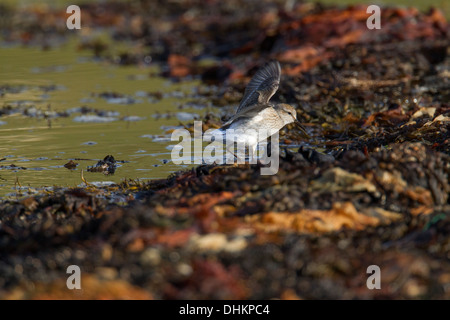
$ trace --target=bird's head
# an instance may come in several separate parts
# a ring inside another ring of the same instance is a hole
[[[288,104],[284,104],[282,103],[277,105],[278,113],[283,121],[285,125],[289,124],[293,122],[297,121],[297,113],[295,109],[295,108]]]
[[[297,114],[296,110],[292,105],[282,103],[277,105],[278,112],[285,125],[289,124],[294,122],[305,135],[309,137],[309,135],[307,134],[305,129],[301,124],[297,118]]]

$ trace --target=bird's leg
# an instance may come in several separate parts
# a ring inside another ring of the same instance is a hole
[[[259,147],[260,157],[257,158],[256,164],[259,166],[263,166],[264,164],[261,159],[263,159],[267,157],[268,155],[268,148],[269,144],[265,143],[264,154],[261,155],[262,149],[261,151],[261,147],[260,149]]]
[[[249,159],[248,163],[250,167],[250,164],[256,164],[258,162],[258,158],[257,149],[258,144],[257,143],[252,145],[248,147],[249,153]]]
[[[227,151],[231,153],[234,157],[235,158],[233,162],[233,167],[236,167],[240,165],[241,164],[245,164],[245,152],[244,155],[244,159],[241,158],[238,154],[234,153],[234,145],[232,146],[233,150],[230,150],[228,146],[227,147]]]
[[[233,161],[233,166],[236,167],[238,166],[240,158],[234,153],[234,145],[232,146],[233,150],[230,150],[228,147],[228,145],[226,149],[228,153],[229,152],[234,156],[236,161]],[[228,164],[228,160],[226,163]],[[244,161],[245,163],[245,158]],[[225,156],[226,158],[226,155]]]
[[[260,156],[258,159],[257,164],[260,166],[266,166],[271,157],[272,153],[272,141],[273,135],[268,137],[267,138],[259,143]],[[264,152],[262,155],[261,145],[264,145]]]

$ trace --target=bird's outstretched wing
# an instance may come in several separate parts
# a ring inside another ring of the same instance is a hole
[[[224,129],[228,129],[232,123],[241,119],[241,120],[246,119],[251,119],[256,116],[262,111],[269,107],[266,105],[256,103],[249,106],[245,109],[238,112],[234,115],[226,122],[223,124],[222,128]]]
[[[243,109],[247,108],[247,107],[257,103],[262,104],[267,104],[270,99],[275,93],[278,89],[280,80],[281,73],[281,69],[280,65],[278,61],[271,61],[257,71],[247,86],[244,95],[236,112],[239,113]]]

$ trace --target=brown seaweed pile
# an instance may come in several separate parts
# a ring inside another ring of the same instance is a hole
[[[366,156],[360,152],[350,150],[334,161],[321,164],[298,153],[287,152],[280,164],[280,172],[275,176],[260,176],[258,167],[203,166],[142,186],[126,206],[118,206],[99,196],[113,190],[59,190],[50,195],[27,198],[18,202],[7,201],[0,204],[1,216],[0,243],[2,258],[0,263],[2,298],[103,298],[102,293],[92,294],[104,286],[115,286],[117,295],[103,293],[107,298],[148,297],[166,299],[325,298],[448,298],[450,229],[449,208],[450,173],[449,156],[435,151],[427,152],[423,145],[406,143]],[[65,286],[65,269],[73,263],[80,266],[86,280],[82,295],[71,294]],[[366,286],[366,268],[373,264],[381,266],[381,290],[368,290]]]

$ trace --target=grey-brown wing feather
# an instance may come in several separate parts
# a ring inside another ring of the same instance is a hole
[[[250,106],[258,103],[261,104],[267,104],[272,96],[273,96],[278,89],[280,80],[281,73],[281,69],[280,65],[278,61],[272,61],[267,64],[262,68],[258,70],[249,83],[246,88],[243,99],[242,99],[238,108],[236,114],[242,110]]]
[[[227,129],[232,123],[241,119],[250,119],[254,117],[263,110],[268,107],[271,107],[268,105],[259,104],[255,104],[253,105],[248,107],[248,108],[237,113],[233,116],[226,122],[222,125],[222,129]]]

